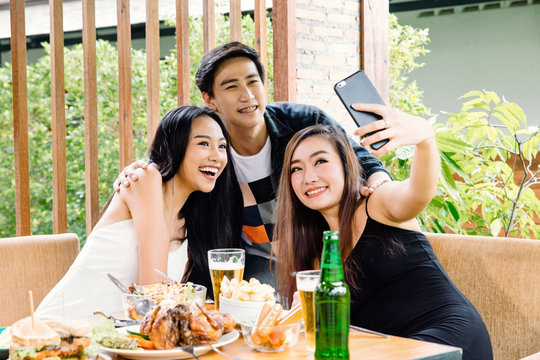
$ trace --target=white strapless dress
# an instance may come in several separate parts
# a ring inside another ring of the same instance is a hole
[[[108,272],[128,286],[134,282],[138,282],[138,246],[133,221],[129,219],[99,228],[94,231],[89,235],[83,248],[65,275],[45,297],[39,305],[35,313],[37,318],[44,319],[73,318],[82,318],[91,316],[95,310],[100,310],[106,313],[112,313],[122,311],[121,291],[107,277]],[[177,281],[181,280],[187,260],[187,240],[181,246],[169,252],[168,263],[168,275]]]

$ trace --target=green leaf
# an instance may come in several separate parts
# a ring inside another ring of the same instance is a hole
[[[485,91],[485,95],[496,105],[498,105],[500,102],[501,101],[500,98],[495,92],[491,91]]]
[[[459,221],[460,217],[459,211],[458,210],[451,202],[447,201],[446,200],[446,205],[451,214],[456,221]]]
[[[490,231],[492,236],[498,236],[502,228],[502,222],[500,218],[498,218],[489,224]]]
[[[508,106],[509,111],[511,112],[514,117],[518,119],[521,123],[525,125],[527,121],[525,114],[523,110],[520,106],[515,103],[509,103]]]
[[[455,181],[453,177],[453,173],[454,174],[451,168],[446,162],[442,162],[441,165],[442,173],[445,180],[447,184],[448,184],[452,187],[455,188]]]
[[[472,100],[467,102],[462,105],[461,111],[467,111],[471,109],[477,108],[484,109],[489,111],[490,109],[489,105],[488,105],[483,102],[479,101],[481,99],[474,99]]]
[[[412,158],[414,154],[415,148],[415,146],[404,146],[397,149],[396,149],[395,153],[395,157],[401,160],[406,160]]]
[[[430,203],[430,204],[438,209],[440,209],[444,207],[444,203],[445,203],[443,199],[439,196],[435,196]]]
[[[481,97],[485,94],[481,91],[477,90],[473,90],[468,92],[461,97],[459,98],[466,98],[474,96],[479,97]]]
[[[470,178],[468,174],[464,172],[457,162],[456,162],[445,152],[440,152],[441,159],[444,163],[445,161],[449,167],[468,184],[470,183]]]
[[[502,121],[504,125],[508,128],[512,134],[520,128],[519,119],[512,111],[512,104],[508,103],[504,103],[494,108],[494,117],[495,117]],[[522,110],[520,114],[523,114]]]

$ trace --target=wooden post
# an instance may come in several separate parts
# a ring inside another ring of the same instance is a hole
[[[62,0],[49,0],[50,16],[51,67],[51,95],[52,135],[53,167],[53,233],[63,233],[67,232],[66,196],[67,189],[66,184],[66,133],[65,118],[64,53],[63,18]]]
[[[216,43],[215,36],[215,0],[203,0],[203,44],[204,54],[208,53],[211,49],[215,48]]]
[[[242,36],[241,32],[242,26],[242,22],[241,1],[239,0],[230,0],[230,10],[229,14],[230,14],[229,18],[230,24],[230,41],[242,41]]]
[[[258,52],[260,56],[260,60],[263,65],[267,70],[267,53],[266,30],[266,7],[265,0],[255,0],[254,9],[255,38],[255,48]],[[268,87],[266,79],[264,79],[266,97],[268,98],[268,94],[267,91]]]
[[[273,23],[274,37],[273,41],[274,63],[274,101],[295,101],[296,97],[296,29],[295,23],[296,19],[295,12],[295,2],[291,0],[275,0],[273,3]]]
[[[158,5],[158,2],[154,0],[146,0],[146,38],[147,60],[147,115],[148,117],[147,128],[148,148],[151,144],[160,119],[160,91],[159,87],[160,83],[159,74],[160,47]]]
[[[25,0],[10,0],[11,43],[12,79],[13,115],[14,160],[16,209],[16,232],[17,236],[23,236],[30,235],[30,200],[29,177],[28,132],[27,76],[26,72],[27,62],[26,40],[25,29]]]
[[[120,155],[119,163],[120,169],[124,168],[132,162],[133,156],[132,133],[133,128],[132,111],[132,97],[131,74],[131,32],[130,15],[129,0],[117,0],[117,37],[118,59],[118,71],[119,77],[118,82],[119,104],[119,136]]]
[[[190,64],[189,33],[189,17],[188,0],[176,0],[176,33],[177,55],[177,83],[178,105],[186,105],[190,103]]]
[[[388,28],[389,6],[388,1],[361,0],[361,27],[360,31],[361,35],[361,67],[373,83],[385,103],[388,104],[389,100],[389,51]]]
[[[99,219],[99,187],[98,164],[98,139],[97,106],[96,43],[95,10],[95,0],[83,0],[83,30],[84,84],[84,102],[85,106],[84,110],[85,126],[85,176],[86,182],[85,186],[86,190],[86,233],[89,234]]]

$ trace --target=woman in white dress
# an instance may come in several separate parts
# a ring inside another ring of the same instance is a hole
[[[116,312],[122,309],[120,292],[107,277],[108,272],[127,285],[132,283],[149,284],[164,281],[153,269],[162,271],[179,280],[185,269],[184,279],[195,269],[199,272],[208,271],[206,250],[217,247],[240,247],[241,225],[234,222],[242,208],[242,204],[234,204],[229,200],[239,190],[232,165],[228,163],[229,155],[228,134],[219,116],[210,109],[191,106],[183,106],[168,112],[160,122],[148,155],[150,165],[146,171],[139,169],[135,174],[140,179],[124,191],[114,194],[107,208],[89,236],[84,247],[66,274],[41,302],[36,311],[36,316],[43,319],[64,317],[77,318],[89,316],[95,311]],[[187,266],[185,251],[181,246],[186,234],[190,236]],[[148,212],[147,208],[164,210]],[[131,192],[136,192],[138,196],[129,196]]]

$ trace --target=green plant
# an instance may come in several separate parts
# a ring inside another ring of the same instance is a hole
[[[407,25],[400,25],[397,18],[394,14],[390,14],[389,19],[389,55],[390,105],[412,114],[423,116],[428,116],[430,111],[422,102],[423,97],[416,81],[409,81],[408,75],[413,71],[424,66],[424,63],[420,63],[416,61],[418,57],[430,53],[426,46],[429,41],[428,34],[428,29],[417,29]]]
[[[436,123],[436,119],[422,103],[422,93],[415,82],[408,81],[408,73],[424,65],[416,61],[417,57],[427,53],[426,45],[429,41],[427,29],[421,30],[399,25],[395,16],[390,15],[390,70],[391,104],[405,111],[432,119],[440,151],[442,168],[437,195],[418,219],[424,230],[482,235],[495,235],[540,237],[540,226],[534,222],[540,215],[540,202],[530,187],[540,182],[539,169],[532,169],[532,162],[538,151],[540,140],[538,127],[528,126],[525,115],[518,105],[501,100],[495,93],[474,91],[467,94],[463,98],[472,98],[464,103],[460,113],[448,115],[444,122]],[[410,147],[403,147],[381,158],[397,181],[409,177],[410,160],[414,150]],[[522,173],[516,182],[513,177],[517,173]]]
[[[540,216],[540,201],[530,186],[540,183],[540,168],[533,168],[533,162],[540,146],[540,132],[538,126],[530,126],[523,111],[517,104],[501,100],[496,93],[488,91],[472,91],[462,96],[466,100],[458,114],[450,114],[444,125],[440,125],[436,128],[438,145],[449,166],[443,166],[444,177],[446,188],[455,190],[439,194],[435,201],[449,201],[454,205],[451,214],[457,225],[461,226],[464,232],[472,234],[481,234],[488,233],[492,235],[540,237],[540,225],[534,220]],[[451,177],[451,173],[459,175]]]

